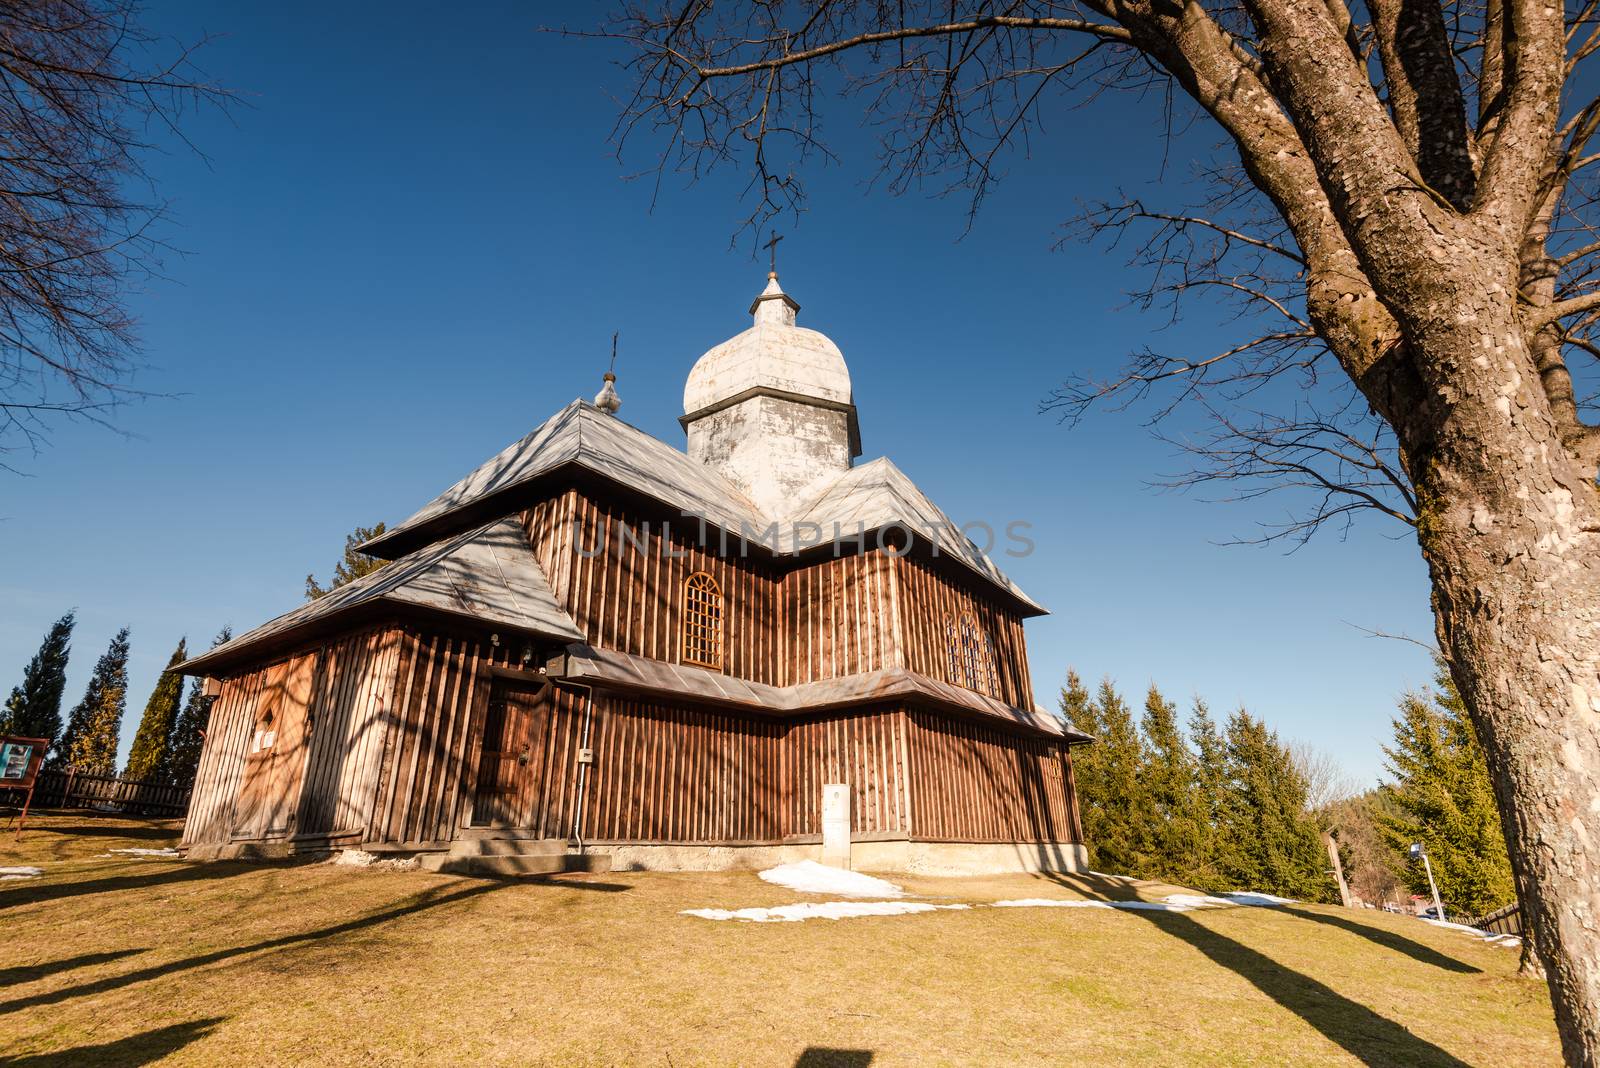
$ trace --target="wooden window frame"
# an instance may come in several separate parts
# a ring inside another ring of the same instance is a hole
[[[970,609],[948,616],[946,621],[947,651],[950,681],[967,689],[999,699],[999,674],[993,640]]]
[[[721,671],[724,665],[725,645],[726,602],[720,585],[707,571],[692,572],[684,581],[684,601],[680,635],[680,660],[685,664]]]

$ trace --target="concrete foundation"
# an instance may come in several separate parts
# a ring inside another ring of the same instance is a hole
[[[858,840],[851,843],[851,867],[857,871],[953,876],[1035,872],[1039,871],[1078,872],[1087,870],[1086,848],[1072,843],[990,843],[920,842],[903,839]],[[699,871],[756,870],[806,860],[825,862],[821,842],[784,844],[724,845],[599,843],[588,846],[588,852],[609,855],[612,871]]]

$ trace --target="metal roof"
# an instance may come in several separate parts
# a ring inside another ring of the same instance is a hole
[[[794,715],[842,705],[900,697],[921,697],[1027,729],[1064,738],[1070,743],[1091,741],[1090,737],[1075,730],[1061,717],[1044,711],[1018,709],[988,696],[898,667],[782,687],[735,678],[715,671],[659,661],[618,651],[577,645],[568,648],[567,677],[573,681],[607,683],[618,687],[755,708],[772,715]]]
[[[1014,598],[1033,615],[1047,611],[1015,585],[898,467],[885,457],[850,469],[790,516],[765,516],[721,475],[660,440],[580,399],[573,401],[536,430],[506,448],[395,527],[361,546],[362,551],[382,557],[450,532],[452,516],[486,506],[493,499],[564,467],[587,470],[730,533],[773,548],[782,557],[832,542],[836,523],[844,539],[900,524],[918,542],[930,541],[934,556],[949,557]],[[776,522],[779,534],[775,545],[761,536]],[[506,501],[508,512],[523,505]]]
[[[200,674],[250,648],[284,637],[313,623],[381,600],[469,618],[478,622],[568,640],[581,640],[584,636],[556,599],[532,552],[520,522],[509,517],[425,547],[303,605],[178,666],[185,673]]]

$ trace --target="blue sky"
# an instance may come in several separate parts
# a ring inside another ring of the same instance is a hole
[[[678,446],[683,376],[701,352],[747,325],[746,306],[764,282],[765,262],[731,241],[745,212],[737,173],[690,185],[669,177],[652,211],[650,183],[627,180],[647,154],[619,165],[607,140],[623,80],[610,47],[541,34],[535,5],[474,5],[465,18],[414,4],[281,4],[231,12],[206,4],[157,4],[156,28],[183,38],[220,34],[201,57],[212,77],[244,94],[231,116],[199,113],[187,129],[207,159],[170,145],[151,164],[174,217],[164,236],[181,250],[134,299],[149,365],[142,387],[181,396],[128,408],[119,420],[129,437],[73,425],[0,487],[0,682],[12,686],[51,621],[70,606],[80,611],[66,703],[76,702],[93,663],[118,625],[131,625],[134,656],[125,749],[157,674],[181,634],[203,646],[225,621],[242,630],[299,604],[306,572],[327,573],[352,526],[397,520],[576,396],[593,396],[618,329],[624,419]],[[1099,415],[1070,431],[1036,410],[1050,387],[1077,370],[1107,371],[1143,344],[1205,351],[1231,336],[1200,319],[1174,327],[1125,305],[1137,281],[1122,253],[1058,240],[1082,202],[1125,192],[1176,205],[1189,154],[1211,150],[1210,130],[1185,135],[1164,159],[1157,103],[1116,96],[1085,110],[1059,112],[964,236],[964,202],[868,189],[874,145],[844,107],[831,111],[837,165],[812,172],[807,214],[785,222],[780,271],[807,324],[839,343],[852,371],[866,457],[889,455],[957,520],[1030,521],[1035,553],[1000,563],[1053,613],[1027,628],[1040,699],[1051,702],[1069,664],[1091,679],[1109,673],[1134,703],[1151,681],[1182,702],[1200,693],[1218,713],[1243,703],[1286,735],[1328,750],[1357,781],[1377,777],[1396,695],[1428,679],[1427,655],[1413,645],[1368,637],[1358,627],[1430,636],[1426,580],[1414,541],[1389,520],[1364,521],[1345,541],[1325,535],[1300,552],[1216,545],[1281,512],[1282,504],[1217,505],[1147,487],[1182,463],[1130,413]]]

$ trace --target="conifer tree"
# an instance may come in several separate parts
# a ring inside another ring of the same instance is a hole
[[[1147,695],[1141,726],[1145,744],[1140,781],[1146,796],[1150,815],[1148,863],[1143,874],[1191,886],[1204,866],[1205,816],[1197,790],[1197,760],[1186,744],[1178,724],[1176,707],[1152,684]]]
[[[1086,725],[1098,741],[1075,752],[1074,761],[1085,838],[1096,868],[1111,874],[1140,876],[1146,867],[1151,816],[1147,795],[1140,782],[1142,747],[1132,714],[1108,677],[1101,682],[1095,701],[1088,702]]]
[[[1226,791],[1228,784],[1227,748],[1222,734],[1203,700],[1196,696],[1187,728],[1195,753],[1195,798],[1203,828],[1203,837],[1192,885],[1202,889],[1216,891],[1228,889],[1224,873],[1239,866],[1228,855],[1232,840],[1226,833]]]
[[[168,779],[171,784],[184,788],[192,787],[196,776],[204,742],[204,734],[214,698],[204,696],[204,680],[197,678],[191,681],[187,699],[177,717],[172,736]],[[212,644],[213,649],[231,639],[231,629],[225,625]]]
[[[122,777],[130,780],[166,782],[169,770],[171,740],[183,694],[183,677],[172,668],[187,659],[186,639],[181,638],[164,671],[160,676],[142,715]]]
[[[25,669],[22,683],[13,688],[0,716],[0,732],[27,737],[48,738],[54,744],[62,729],[61,704],[66,681],[66,671],[70,650],[70,639],[75,623],[75,612],[69,611],[52,625],[40,647]]]
[[[1387,844],[1403,857],[1411,842],[1424,843],[1441,896],[1448,908],[1476,916],[1516,900],[1515,884],[1483,750],[1447,670],[1438,663],[1433,693],[1404,695],[1400,703],[1400,714],[1395,720],[1395,745],[1384,749],[1395,781],[1391,809],[1379,822]],[[1424,866],[1404,859],[1402,872],[1413,893],[1429,892]]]
[[[1224,834],[1228,841],[1224,872],[1238,888],[1313,900],[1330,900],[1333,884],[1324,873],[1326,854],[1314,819],[1306,811],[1306,786],[1288,750],[1265,724],[1241,709],[1229,718],[1226,734],[1228,786],[1224,799]]]
[[[374,572],[384,566],[388,561],[359,552],[357,546],[386,532],[385,523],[381,522],[372,527],[358,527],[346,537],[343,558],[336,564],[332,578],[326,588],[316,581],[314,574],[307,574],[305,582],[305,594],[308,601],[318,599],[347,584]]]
[[[67,763],[83,773],[115,776],[121,719],[126,699],[129,632],[125,626],[112,639],[106,652],[98,660],[82,700],[70,713],[66,730],[59,744],[55,763]]]

